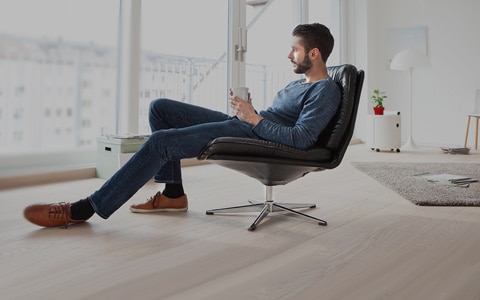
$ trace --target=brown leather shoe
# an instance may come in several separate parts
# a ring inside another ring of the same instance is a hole
[[[68,226],[68,224],[84,222],[87,220],[73,220],[71,217],[71,210],[70,212],[71,205],[70,203],[60,202],[62,203],[46,204],[43,203],[39,204],[35,204],[28,206],[24,209],[24,217],[30,222],[39,226],[48,227],[53,227],[64,226],[65,230]]]
[[[146,203],[133,205],[130,208],[131,211],[137,213],[165,212],[182,212],[187,211],[188,207],[188,200],[186,195],[176,198],[169,198],[165,196],[160,192],[156,192],[158,193],[148,199]]]

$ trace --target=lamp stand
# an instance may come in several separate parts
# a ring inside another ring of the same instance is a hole
[[[403,151],[404,149],[409,150],[418,149],[418,147],[415,143],[413,139],[412,121],[413,117],[412,110],[412,102],[413,97],[412,88],[412,77],[413,67],[410,67],[409,70],[409,135],[407,140],[405,144],[401,147]]]

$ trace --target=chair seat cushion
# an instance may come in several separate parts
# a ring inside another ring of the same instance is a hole
[[[315,146],[306,150],[301,150],[281,144],[269,141],[245,138],[229,137],[221,137],[210,142],[201,152],[198,158],[202,160],[207,159],[212,156],[221,155],[222,157],[229,156],[235,156],[250,157],[253,162],[257,158],[280,159],[319,163],[324,162],[329,162],[332,158],[332,151],[325,147],[319,146]]]

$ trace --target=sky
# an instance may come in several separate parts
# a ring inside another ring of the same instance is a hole
[[[117,37],[116,33],[118,14],[118,0],[0,0],[0,32],[28,37],[56,39],[60,38],[74,42],[93,42],[103,45],[115,45]]]
[[[142,49],[161,54],[167,54],[200,58],[219,59],[227,50],[228,0],[142,0],[141,38]],[[118,36],[119,0],[0,0],[0,33],[36,38],[60,39],[67,42],[92,43],[102,46],[116,47]],[[248,51],[246,55],[248,63],[274,65],[291,68],[290,62],[287,57],[291,47],[291,29],[296,26],[293,5],[297,0],[271,0],[268,9],[248,31]],[[311,0],[308,5],[310,13],[309,22],[318,22],[329,25],[331,15],[330,0]],[[253,7],[247,5],[247,24],[263,7]]]
[[[62,39],[69,42],[92,43],[102,45],[115,46],[117,42],[117,33],[119,9],[119,0],[0,0],[0,32],[27,37],[55,39]],[[195,51],[200,57],[211,56],[219,56],[212,53],[212,48],[225,48],[226,40],[227,0],[207,0],[203,1],[181,0],[163,1],[153,0],[142,0],[142,44],[144,49],[170,54],[188,55]]]
[[[93,43],[103,46],[117,46],[119,0],[0,0],[0,33],[4,33],[36,38],[61,39],[68,42]],[[225,53],[227,44],[228,0],[142,0],[142,49],[164,54],[218,59]],[[268,10],[249,32],[248,39],[249,51],[246,57],[254,63],[262,63],[270,61],[287,61],[286,57],[290,49],[292,21],[291,12],[292,2],[281,0],[273,3]],[[247,7],[247,12],[251,18],[260,8]]]

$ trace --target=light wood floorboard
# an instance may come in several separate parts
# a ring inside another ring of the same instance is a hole
[[[236,172],[211,164],[184,168],[183,173],[190,204],[189,212],[145,215],[129,213],[130,204],[144,201],[162,187],[150,182],[107,221],[95,216],[88,223],[71,226],[68,230],[39,228],[23,220],[22,211],[26,205],[37,202],[75,201],[88,195],[101,186],[104,180],[95,178],[0,191],[0,299],[254,299],[480,299],[480,207],[424,207],[416,206],[353,167],[351,161],[436,162],[480,163],[480,152],[472,151],[471,155],[448,155],[433,147],[409,152],[374,152],[361,144],[350,146],[342,165],[333,170],[314,173],[287,185],[275,188],[274,198],[280,202],[313,202],[318,207],[306,212],[328,221],[326,227],[298,219],[279,216],[268,217],[253,233],[246,230],[256,216],[206,216],[206,209],[246,203],[249,198],[263,199],[264,191],[259,183]]]

